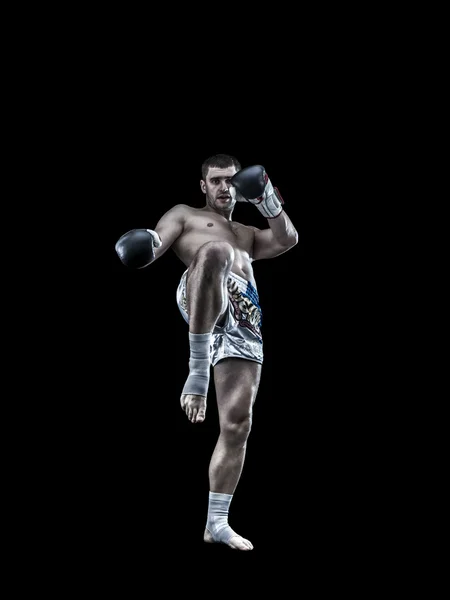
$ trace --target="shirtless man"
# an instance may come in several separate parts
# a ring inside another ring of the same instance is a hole
[[[122,262],[130,268],[145,268],[171,247],[186,267],[179,284],[176,296],[180,312],[189,326],[189,342],[190,346],[189,373],[181,395],[181,406],[191,423],[199,423],[205,420],[211,365],[213,369],[219,417],[220,432],[209,466],[209,502],[204,541],[225,543],[232,548],[245,551],[253,549],[251,542],[233,531],[228,523],[229,507],[243,469],[247,441],[251,427],[253,406],[258,390],[263,359],[263,345],[261,333],[261,311],[252,265],[252,261],[277,257],[297,244],[297,232],[283,207],[283,201],[277,189],[273,187],[263,167],[258,165],[243,169],[234,156],[221,154],[208,158],[202,165],[201,189],[206,198],[206,205],[200,209],[179,203],[161,217],[154,230],[136,229],[125,233],[116,243],[116,250]],[[243,225],[231,219],[236,202],[251,202],[267,218],[268,228],[262,229]]]

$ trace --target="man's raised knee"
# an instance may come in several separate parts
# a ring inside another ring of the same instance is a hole
[[[227,242],[222,242],[210,241],[202,245],[198,252],[197,259],[202,261],[203,264],[219,265],[225,267],[231,266],[234,260],[234,248]]]

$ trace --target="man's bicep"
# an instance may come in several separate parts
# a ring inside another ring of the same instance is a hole
[[[259,260],[273,258],[285,252],[287,248],[279,243],[276,239],[271,229],[269,228],[261,230],[253,227],[254,231],[253,260]]]
[[[184,228],[185,212],[183,206],[177,205],[164,214],[159,220],[154,229],[158,234],[162,243],[160,247],[155,252],[155,257],[161,256],[165,251],[169,249],[182,233]]]

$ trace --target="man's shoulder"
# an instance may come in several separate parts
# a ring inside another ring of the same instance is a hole
[[[173,206],[170,210],[174,211],[178,211],[191,210],[192,208],[192,207],[186,204],[184,204],[180,203]]]
[[[185,215],[192,214],[192,212],[196,210],[195,208],[186,204],[181,204],[181,203],[175,205],[167,211],[173,215]]]

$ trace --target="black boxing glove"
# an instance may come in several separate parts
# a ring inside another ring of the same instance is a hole
[[[255,205],[265,218],[274,218],[280,214],[282,210],[282,205],[284,202],[277,188],[274,188],[267,175],[263,166],[259,165],[253,165],[237,172],[231,179],[230,195],[235,200],[241,202],[249,202]]]
[[[137,269],[146,267],[153,261],[155,256],[154,249],[161,246],[161,240],[155,231],[148,229],[133,229],[122,235],[116,243],[115,249],[120,259],[125,266]]]

